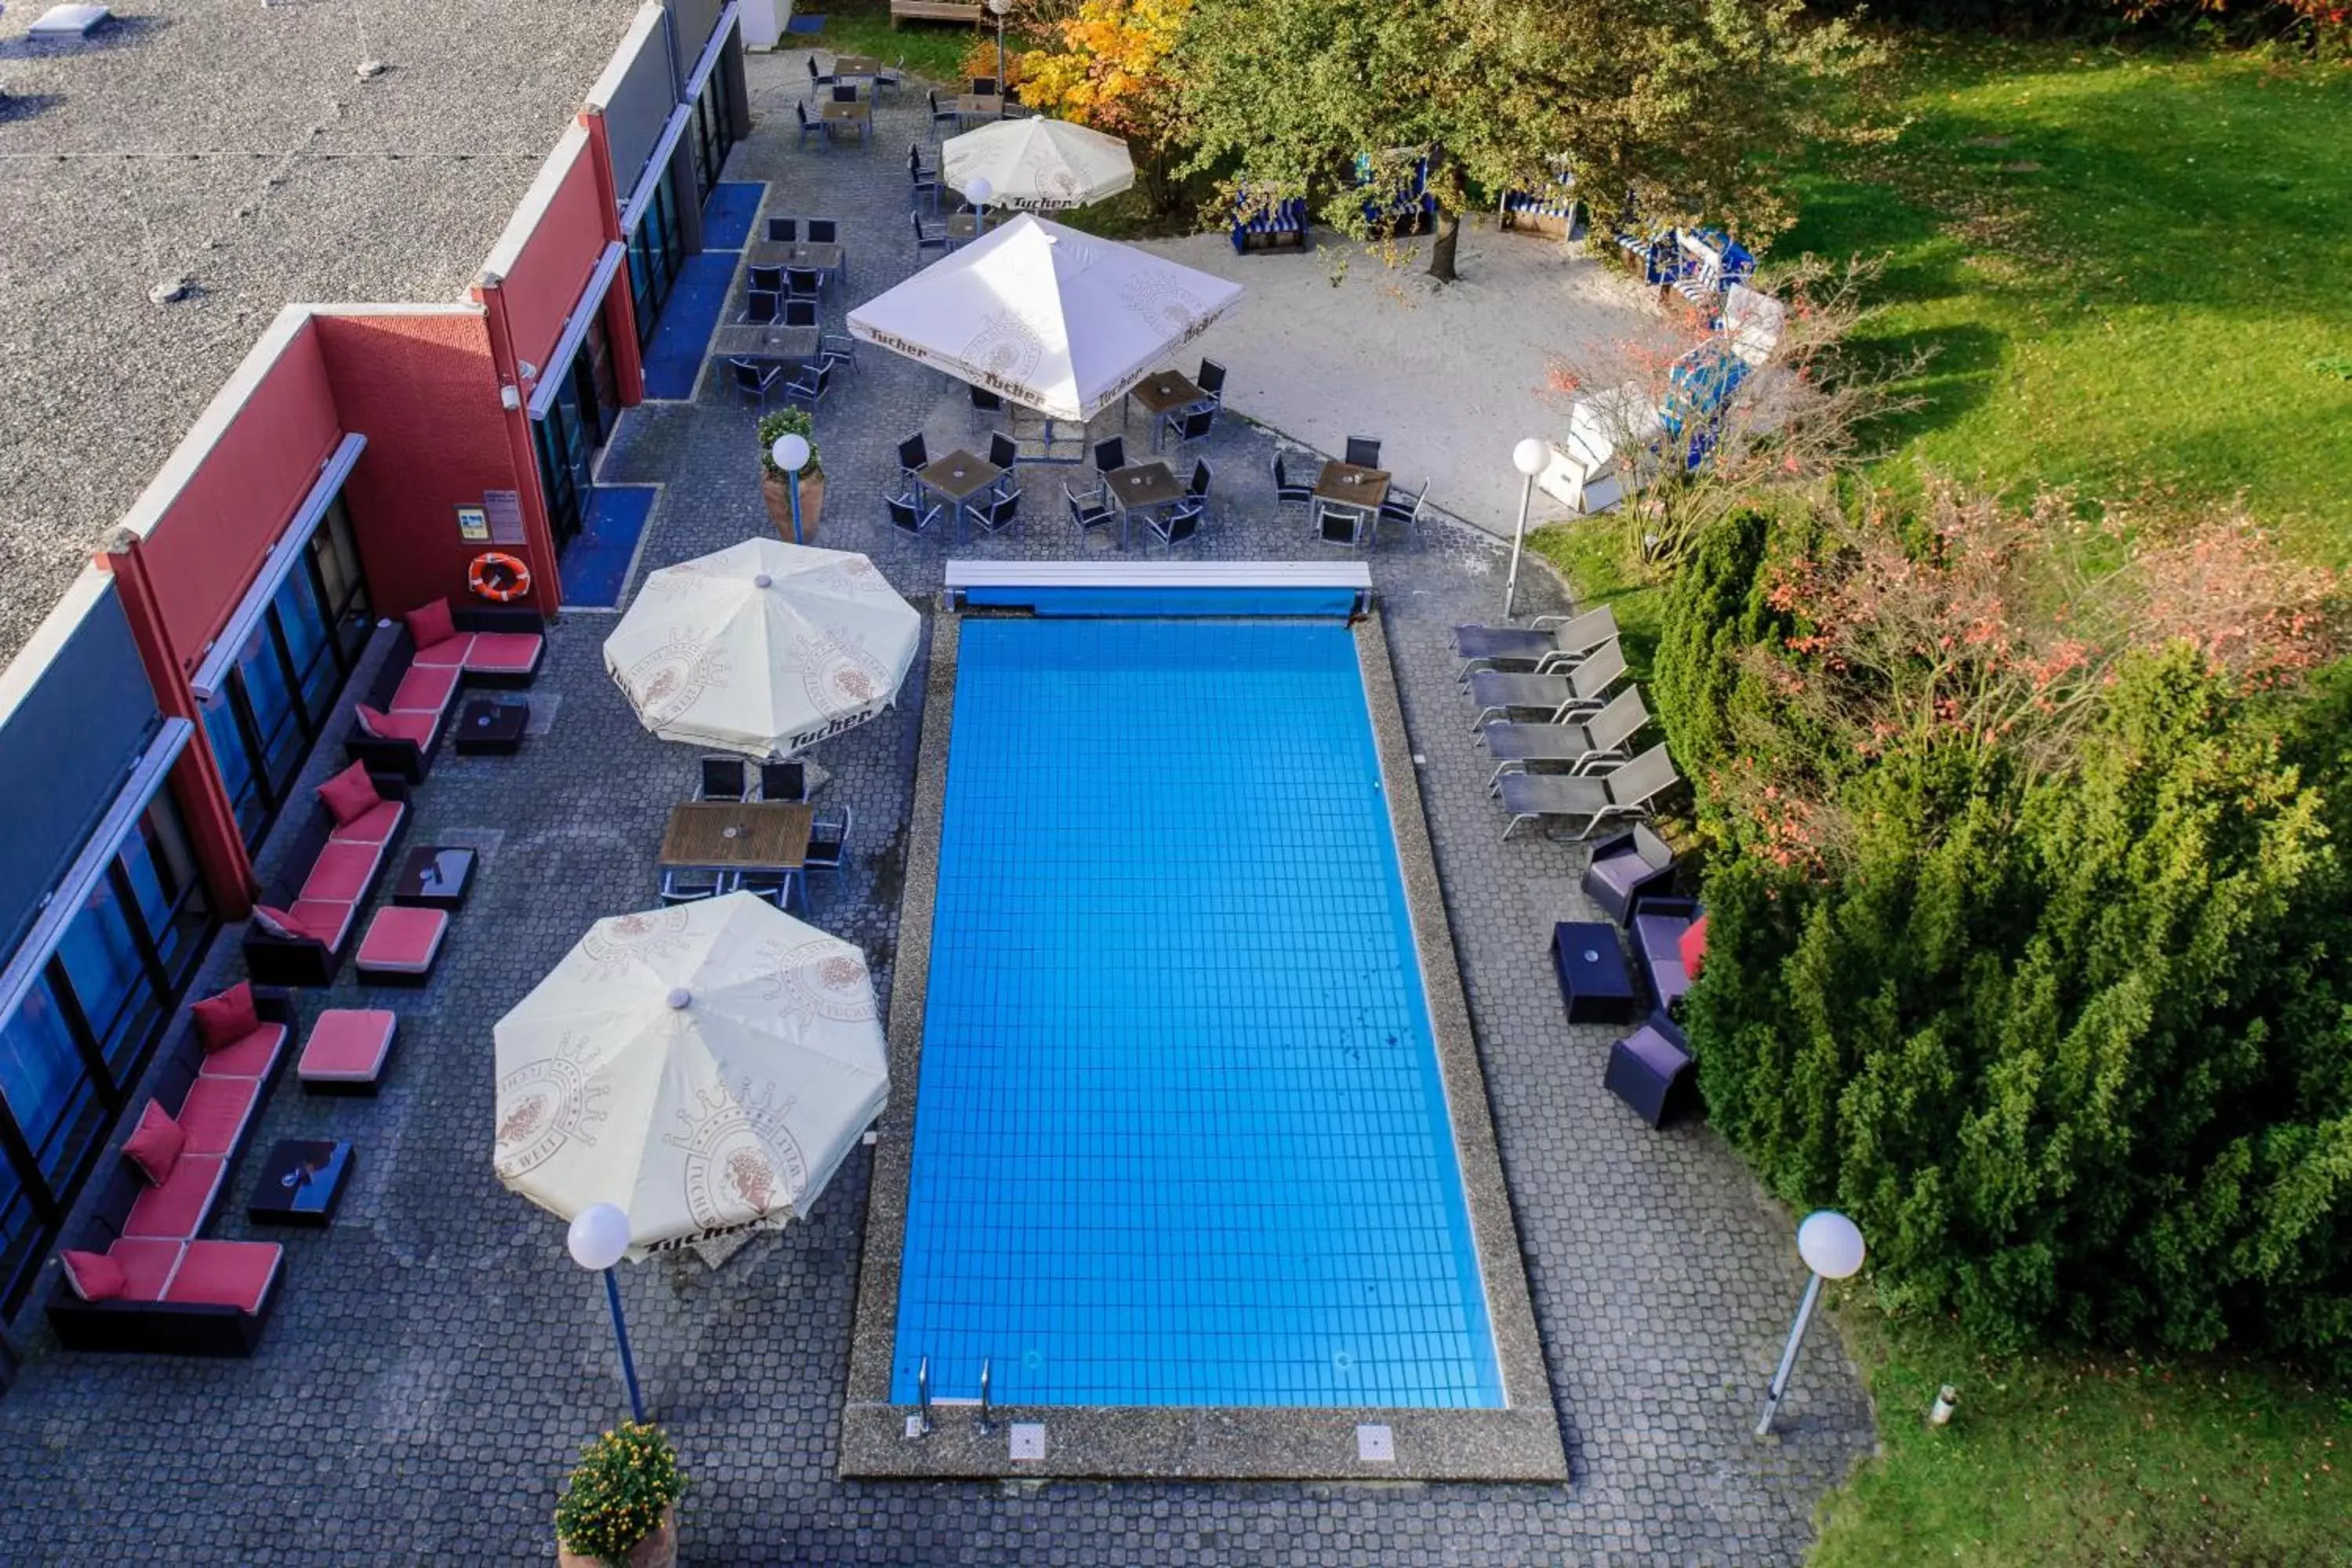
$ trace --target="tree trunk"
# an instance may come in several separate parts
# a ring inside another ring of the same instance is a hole
[[[1437,226],[1427,275],[1442,283],[1455,282],[1459,279],[1455,267],[1460,227],[1460,216],[1449,207],[1441,205],[1437,214]]]

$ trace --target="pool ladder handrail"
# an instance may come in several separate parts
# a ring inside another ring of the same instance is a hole
[[[984,1436],[993,1432],[996,1425],[992,1417],[992,1361],[984,1356],[979,1380],[979,1409],[974,1420],[974,1432]]]
[[[931,1382],[929,1357],[925,1354],[919,1363],[917,1381],[919,1435],[928,1435],[933,1428],[931,1415]]]

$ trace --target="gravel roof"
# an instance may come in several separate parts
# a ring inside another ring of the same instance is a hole
[[[131,0],[81,46],[35,44],[25,34],[49,0],[8,0],[0,26],[0,667],[14,655],[278,311],[289,302],[445,302],[461,295],[638,10],[641,0]],[[158,280],[184,276],[188,298],[158,306],[147,295]],[[354,68],[364,58],[387,68],[366,80]]]

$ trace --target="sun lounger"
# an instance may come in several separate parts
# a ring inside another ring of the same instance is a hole
[[[1521,823],[1553,816],[1586,818],[1583,827],[1571,837],[1584,839],[1606,820],[1648,816],[1652,799],[1677,781],[1665,746],[1661,743],[1607,773],[1582,776],[1520,773],[1503,775],[1497,782],[1504,807],[1512,816],[1503,837],[1507,839]]]
[[[1588,721],[1538,724],[1495,724],[1481,732],[1497,764],[1490,782],[1490,794],[1495,793],[1504,773],[1528,771],[1531,763],[1566,763],[1570,773],[1581,773],[1598,763],[1622,758],[1626,742],[1647,723],[1650,717],[1637,688],[1627,688]]]
[[[1456,653],[1466,661],[1457,679],[1465,684],[1475,669],[1510,664],[1528,665],[1537,673],[1553,673],[1577,662],[1619,635],[1612,610],[1603,607],[1549,626],[1460,626],[1455,628]]]
[[[1490,722],[1517,711],[1547,714],[1557,723],[1601,708],[1611,687],[1626,673],[1621,645],[1612,638],[1565,675],[1478,671],[1470,677],[1470,694],[1479,712],[1472,726],[1472,734],[1480,733]]]

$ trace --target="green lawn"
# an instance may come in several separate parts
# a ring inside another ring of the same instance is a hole
[[[1889,255],[1874,342],[1935,346],[1937,358],[1921,386],[1928,405],[1901,423],[1902,455],[2011,491],[2042,482],[2076,486],[2089,499],[2191,505],[2239,493],[2296,549],[2335,564],[2352,562],[2352,69],[2237,57],[2131,54],[2103,47],[1910,40],[1894,99],[1904,129],[1890,148],[1819,158],[1797,184],[1801,219],[1774,251]]]
[[[947,84],[961,82],[966,53],[984,39],[993,53],[994,29],[945,22],[908,21],[892,30],[887,0],[814,0],[797,8],[824,16],[824,28],[816,35],[788,34],[786,41],[795,47],[814,46],[826,51],[868,55],[888,63],[904,59],[906,71],[930,82]],[[1009,28],[1005,39],[1007,51],[1017,51],[1026,43],[1020,28]]]
[[[1988,1356],[1944,1330],[1890,1322],[1865,1308],[1840,1313],[1848,1343],[1868,1368],[1885,1457],[1867,1463],[1825,1506],[1813,1568],[1886,1568],[1923,1563],[2055,1568],[2122,1562],[2167,1564],[2241,1563],[2288,1568],[2352,1563],[2352,1399],[2264,1368],[2226,1362],[2168,1363],[2104,1355]],[[1947,1428],[1930,1428],[1921,1419],[1943,1382],[1960,1388],[1959,1414]]]

